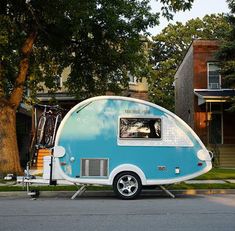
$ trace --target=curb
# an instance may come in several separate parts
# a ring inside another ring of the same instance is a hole
[[[176,196],[189,195],[205,195],[226,194],[235,194],[235,189],[190,189],[188,190],[170,190],[170,192]],[[66,198],[70,199],[75,192],[73,191],[40,191],[40,197],[43,198]],[[112,190],[108,191],[87,191],[81,196],[80,196],[76,198],[99,197],[115,197],[115,195]],[[17,191],[11,192],[13,191],[9,192],[0,192],[0,198],[4,197],[15,198],[30,198],[30,196],[28,196],[26,191]],[[168,197],[170,198],[167,194],[160,190],[143,190],[141,194],[141,197],[149,197],[147,196],[156,197]]]

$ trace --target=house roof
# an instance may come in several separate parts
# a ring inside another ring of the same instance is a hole
[[[198,105],[200,105],[206,102],[225,102],[231,99],[231,97],[234,97],[235,95],[235,89],[199,89],[194,89],[194,93],[198,98]]]

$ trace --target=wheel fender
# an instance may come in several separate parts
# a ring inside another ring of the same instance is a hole
[[[117,177],[115,176],[121,172],[123,172],[130,171],[135,173],[140,177],[142,185],[146,185],[147,183],[145,175],[142,170],[138,167],[134,165],[128,164],[122,164],[124,165],[120,165],[113,169],[111,173],[110,172],[109,181],[110,185],[112,185],[115,177]]]

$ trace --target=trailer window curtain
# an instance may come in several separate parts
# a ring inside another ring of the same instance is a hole
[[[128,139],[160,139],[161,137],[161,118],[120,118],[119,131],[119,138]]]

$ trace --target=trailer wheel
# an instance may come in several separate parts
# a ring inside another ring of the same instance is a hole
[[[129,199],[134,199],[138,197],[140,193],[142,188],[142,184],[140,179],[138,175],[132,172],[122,172],[115,177],[113,184],[113,189],[115,193],[119,198],[128,200]]]

